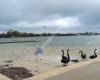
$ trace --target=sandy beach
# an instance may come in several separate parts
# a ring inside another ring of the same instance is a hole
[[[39,75],[44,74],[49,71],[51,71],[52,74],[53,73],[51,76],[55,75],[56,74],[57,76],[57,74],[52,72],[53,71],[51,70],[56,70],[60,71],[61,74],[62,73],[66,71],[65,68],[65,67],[63,67],[61,61],[60,63],[62,52],[61,54],[61,49],[63,49],[63,48],[46,48],[44,49],[44,53],[42,57],[42,60],[39,59],[41,58],[37,58],[34,54],[35,50],[35,48],[26,48],[28,49],[24,48],[22,49],[16,48],[18,49],[13,49],[6,52],[8,53],[12,53],[9,55],[5,55],[1,54],[4,56],[0,59],[0,66],[5,68],[14,67],[22,67],[28,69],[26,70],[30,70],[28,71],[33,74],[32,78],[26,78],[25,80],[39,80],[37,79],[35,79],[35,77],[37,78]],[[92,63],[97,60],[89,60],[87,56],[87,61],[82,61],[80,57],[80,54],[78,52],[80,51],[77,49],[70,49],[70,53],[69,51],[71,58],[72,59],[77,59],[81,62],[77,63],[72,63],[71,61],[68,65],[68,66],[70,69],[68,69],[69,70],[72,68],[73,69],[85,64],[85,65],[91,63]],[[88,52],[90,50],[84,49],[84,51]],[[41,78],[41,79],[38,79],[40,80],[45,80]],[[66,49],[63,50],[65,50],[65,54],[66,53]],[[1,50],[3,53],[4,51],[3,49],[3,51]],[[46,75],[48,74],[45,75],[47,76],[50,74]],[[93,53],[93,51],[90,52]],[[66,69],[68,68],[66,66]],[[98,58],[97,61],[99,60]],[[58,73],[60,72],[56,72]]]

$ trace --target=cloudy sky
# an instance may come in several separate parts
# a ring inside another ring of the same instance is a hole
[[[25,32],[66,32],[64,33],[71,32],[88,32],[86,31],[100,32],[100,0],[0,0],[0,32],[4,32],[10,29],[13,29]],[[46,26],[46,28],[42,27],[45,26]]]

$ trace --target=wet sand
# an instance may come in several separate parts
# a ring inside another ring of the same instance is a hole
[[[1,67],[0,70],[0,74],[4,75],[13,80],[20,80],[34,76],[31,72],[30,74],[30,71],[25,68],[21,67]]]

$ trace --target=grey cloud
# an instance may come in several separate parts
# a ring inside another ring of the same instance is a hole
[[[82,25],[81,26],[74,29],[71,28],[69,29],[66,28],[65,31],[67,30],[72,31],[83,31],[81,30],[86,31],[90,29],[94,29],[96,30],[100,28],[99,26],[100,20],[100,10],[99,12],[100,2],[97,0],[91,0],[93,1],[89,0],[0,0],[0,24],[1,24],[0,26],[1,30],[4,30],[12,28],[24,31],[38,31],[40,30],[38,26],[38,28],[34,27],[35,28],[29,28],[29,29],[19,26],[22,28],[18,28],[18,27],[13,25],[12,27],[12,24],[24,21],[32,23],[41,22],[39,21],[49,20],[49,21],[65,17],[75,17],[73,16],[77,17]],[[55,31],[55,27],[53,28],[49,28],[48,31]]]

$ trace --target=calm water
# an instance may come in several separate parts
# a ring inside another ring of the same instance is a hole
[[[26,55],[33,54],[33,48],[36,47],[37,44],[41,46],[44,45],[46,45],[43,47],[47,48],[49,47],[54,49],[57,48],[74,48],[73,51],[75,51],[77,54],[79,50],[81,47],[83,51],[83,49],[87,50],[85,51],[86,55],[87,53],[91,53],[93,54],[94,47],[95,49],[96,47],[98,50],[98,53],[100,53],[100,49],[98,49],[99,48],[100,44],[100,37],[99,35],[97,36],[70,36],[54,37],[38,37],[22,38],[2,38],[1,37],[0,42],[4,42],[5,40],[5,42],[10,41],[20,41],[25,40],[23,41],[27,40],[25,41],[30,40],[35,40],[40,42],[35,42],[19,43],[14,43],[0,44],[0,57],[4,58],[8,57],[13,58],[17,56],[18,57],[17,55],[21,56],[25,55],[24,56]],[[61,53],[59,50],[59,54]]]
[[[11,48],[14,47],[12,48],[16,47],[14,48],[21,47],[33,47],[37,45],[37,44],[40,45],[44,45],[45,43],[45,47],[73,47],[71,48],[76,47],[99,47],[100,45],[100,35],[96,36],[69,36],[55,37],[37,37],[23,38],[2,38],[1,37],[0,42],[8,41],[12,41],[17,40],[15,41],[29,40],[35,40],[40,42],[34,42],[20,43],[14,43],[0,44],[0,48],[4,48],[7,47]]]

